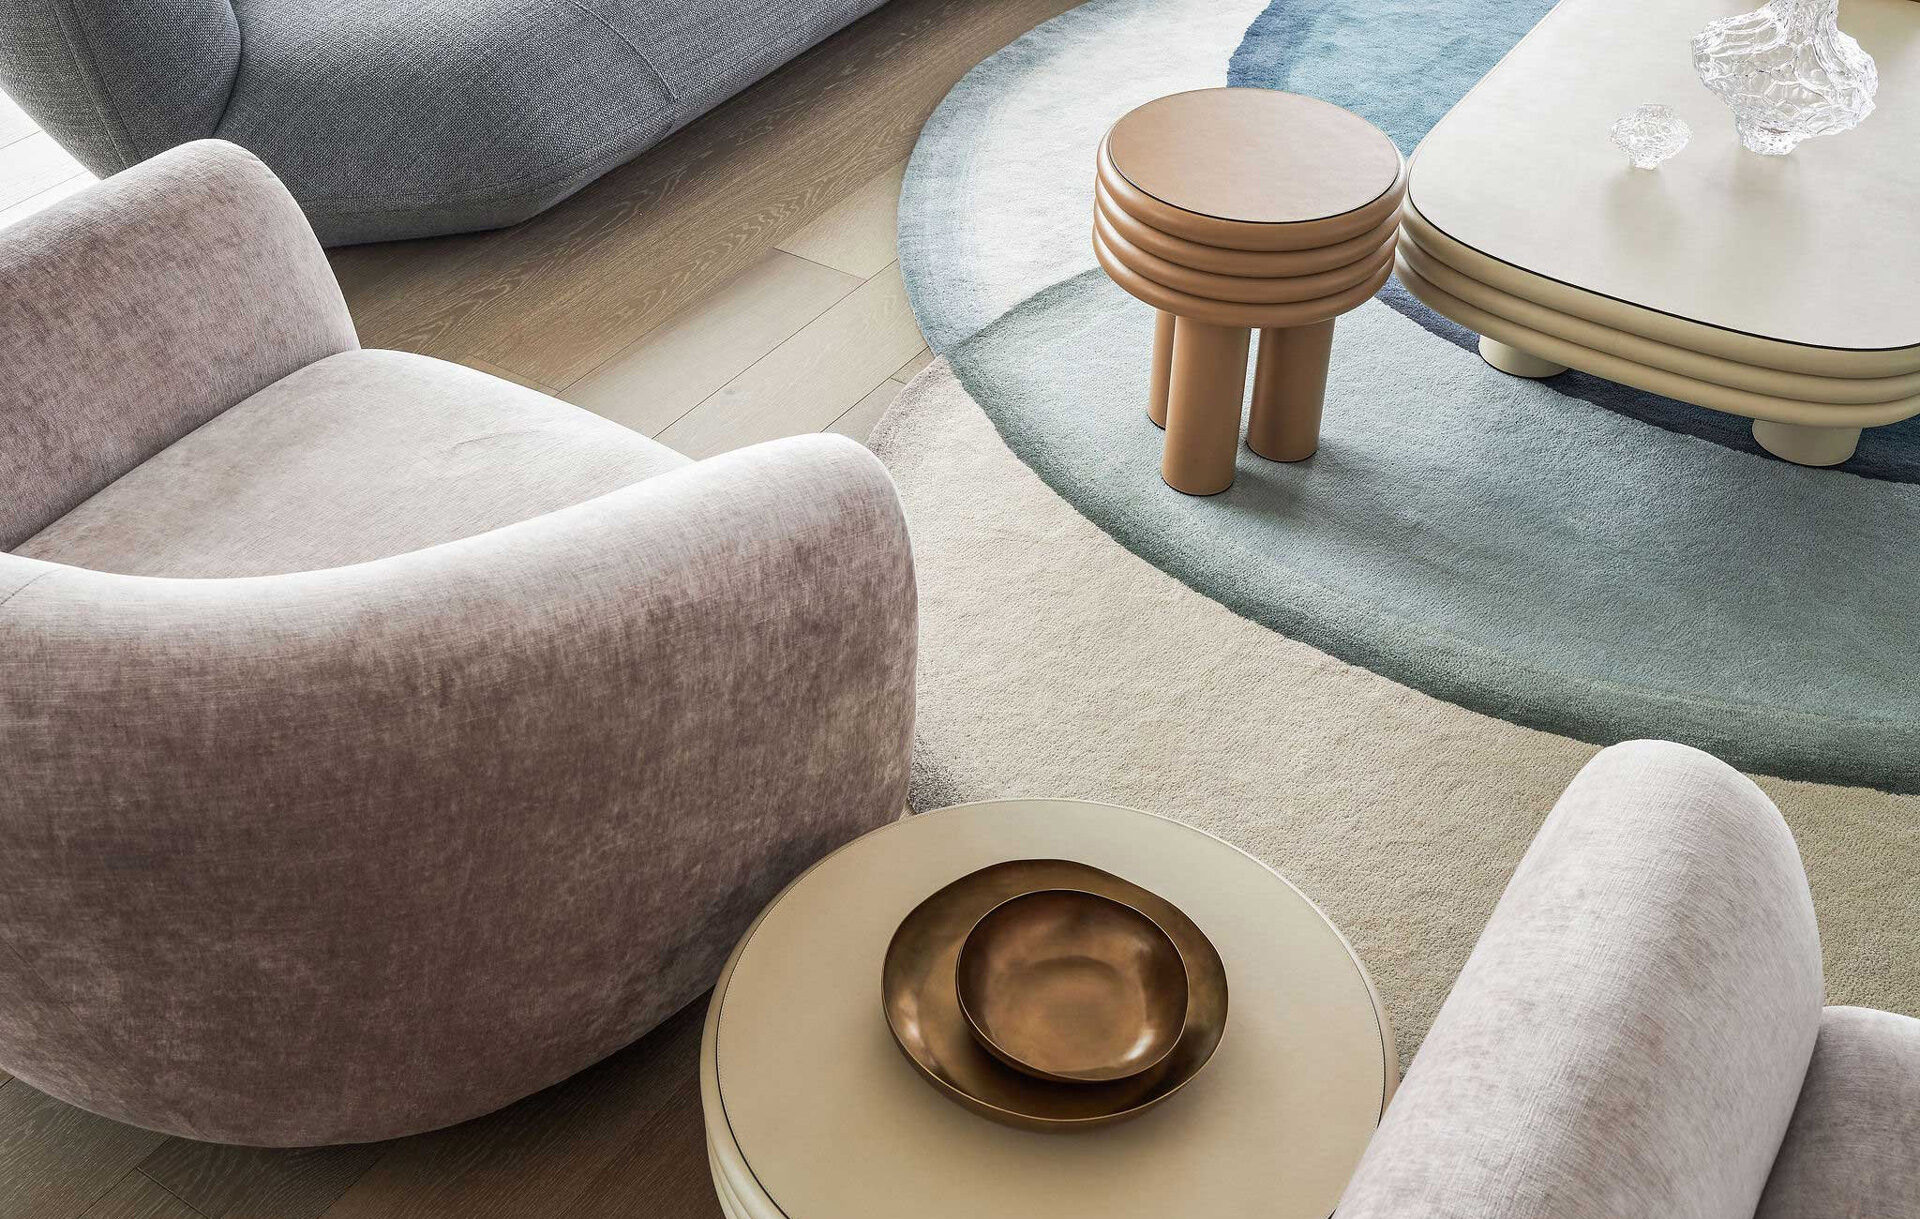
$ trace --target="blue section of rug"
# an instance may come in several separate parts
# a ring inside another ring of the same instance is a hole
[[[1435,0],[1277,0],[1255,20],[1229,63],[1229,84],[1285,89],[1335,102],[1369,119],[1409,154],[1432,127],[1553,5],[1553,0],[1489,0],[1481,3],[1439,2]],[[1547,382],[1558,391],[1661,428],[1763,456],[1747,420],[1570,371]],[[1863,477],[1905,482],[1920,481],[1920,418],[1864,432],[1855,456],[1837,469]],[[1446,340],[1473,348],[1479,336],[1431,311],[1394,281],[1380,294],[1383,301]]]
[[[1085,208],[1089,171],[1077,148],[1098,138],[1089,123],[1053,148],[1061,111],[1100,90],[1102,45],[1137,48],[1156,7],[1213,0],[1094,0],[979,65],[930,120],[909,169],[900,215],[901,268],[923,328],[1013,452],[1064,499],[1138,556],[1240,614],[1340,659],[1478,712],[1588,741],[1660,736],[1704,747],[1752,772],[1920,791],[1920,659],[1910,609],[1920,598],[1917,425],[1874,430],[1846,470],[1805,469],[1755,453],[1740,420],[1571,373],[1539,382],[1498,374],[1478,358],[1471,335],[1410,299],[1397,286],[1340,320],[1319,454],[1294,466],[1242,454],[1236,485],[1211,499],[1179,496],[1157,478],[1162,435],[1144,416],[1152,312],[1114,286],[1048,217]],[[1357,109],[1408,147],[1535,21],[1547,0],[1284,0],[1265,9],[1233,54],[1233,79],[1311,92]],[[1038,144],[1054,150],[1045,160],[1019,156]],[[963,232],[969,214],[1000,221]],[[986,172],[1011,162],[1023,177]]]

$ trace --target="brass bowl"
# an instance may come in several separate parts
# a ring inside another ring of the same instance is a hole
[[[902,920],[887,948],[882,974],[882,1006],[888,1027],[907,1061],[943,1096],[992,1121],[1031,1130],[1060,1131],[1083,1130],[1136,1117],[1168,1099],[1195,1078],[1213,1055],[1224,1034],[1228,1005],[1227,977],[1217,950],[1195,924],[1175,906],[1140,886],[1088,865],[1057,859],[1020,859],[993,865],[958,878],[924,900]],[[982,1046],[960,1009],[955,981],[960,947],[981,917],[1006,899],[1036,890],[1070,888],[1106,896],[1131,906],[1154,920],[1177,946],[1188,971],[1189,996],[1185,1026],[1173,1050],[1156,1065],[1126,1079],[1066,1085],[1043,1080],[1008,1068]]]
[[[961,1011],[984,1046],[1005,1064],[1040,1078],[1068,1083],[1113,1081],[1136,1075],[1155,1065],[1173,1049],[1184,1027],[1188,998],[1187,972],[1177,947],[1154,921],[1131,906],[1102,895],[1074,889],[1046,889],[1011,897],[981,916],[964,941],[957,960],[956,992]]]

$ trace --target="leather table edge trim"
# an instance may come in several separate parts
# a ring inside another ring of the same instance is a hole
[[[1207,324],[1254,329],[1283,329],[1323,322],[1357,308],[1378,291],[1390,277],[1395,264],[1391,249],[1380,259],[1378,268],[1366,281],[1348,290],[1304,301],[1273,304],[1247,304],[1211,300],[1176,291],[1144,277],[1120,260],[1096,230],[1092,236],[1096,259],[1120,288],[1151,306],[1179,317]]]
[[[1378,224],[1355,237],[1323,246],[1283,251],[1255,251],[1235,249],[1188,240],[1155,227],[1123,210],[1112,198],[1105,184],[1095,177],[1095,210],[1135,245],[1166,260],[1199,271],[1238,276],[1269,277],[1309,274],[1353,262],[1374,250],[1401,226],[1398,213],[1391,213]]]
[[[1545,359],[1639,389],[1737,415],[1799,425],[1825,427],[1879,427],[1920,413],[1920,397],[1865,406],[1814,402],[1751,393],[1680,374],[1564,339],[1472,305],[1423,278],[1402,253],[1397,259],[1397,271],[1408,290],[1434,310],[1484,336]]]
[[[1675,347],[1750,365],[1819,376],[1866,379],[1920,372],[1920,344],[1893,348],[1851,349],[1800,343],[1721,326],[1654,309],[1533,272],[1468,245],[1440,229],[1418,209],[1411,179],[1419,163],[1416,151],[1401,217],[1405,235],[1438,261],[1472,279],[1536,304]]]
[[[1280,251],[1310,249],[1343,241],[1366,231],[1398,209],[1409,177],[1407,160],[1400,155],[1398,173],[1386,190],[1365,204],[1331,216],[1284,222],[1236,221],[1186,211],[1152,196],[1128,180],[1111,158],[1107,136],[1102,137],[1096,156],[1096,178],[1106,186],[1116,206],[1155,227],[1201,244],[1258,251]]]
[[[1381,262],[1390,259],[1398,237],[1392,232],[1375,248],[1353,260],[1315,273],[1293,276],[1239,276],[1200,271],[1163,259],[1129,242],[1104,212],[1096,210],[1094,224],[1109,252],[1137,274],[1172,291],[1232,304],[1268,305],[1309,301],[1345,292],[1376,272]]]
[[[1570,314],[1504,292],[1461,273],[1436,259],[1416,241],[1408,240],[1400,250],[1401,259],[1421,278],[1455,299],[1535,331],[1691,379],[1769,398],[1837,406],[1876,406],[1905,401],[1920,395],[1920,372],[1886,378],[1827,377],[1761,367],[1671,345]]]

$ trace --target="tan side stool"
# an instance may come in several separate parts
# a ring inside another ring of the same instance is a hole
[[[1234,477],[1251,329],[1261,330],[1247,440],[1254,453],[1276,461],[1302,461],[1316,450],[1335,318],[1373,296],[1391,273],[1406,166],[1394,144],[1372,124],[1330,103],[1295,94],[1252,88],[1217,88],[1163,97],[1129,112],[1113,126],[1099,148],[1092,243],[1100,263],[1121,287],[1158,310],[1148,414],[1166,433],[1162,471],[1167,484],[1187,494],[1210,495],[1227,489]]]

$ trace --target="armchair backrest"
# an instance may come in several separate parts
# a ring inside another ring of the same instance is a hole
[[[171,150],[0,232],[0,533],[0,550],[12,549],[150,456],[239,401],[317,359],[359,345],[332,270],[297,204],[263,163],[230,143],[200,141]]]
[[[1342,1219],[1620,1219],[1627,1216],[1752,1219],[1799,1098],[1822,1018],[1822,961],[1813,903],[1792,834],[1766,795],[1750,780],[1702,752],[1674,744],[1640,740],[1603,750],[1570,785],[1524,858],[1410,1068],[1338,1208]]]

